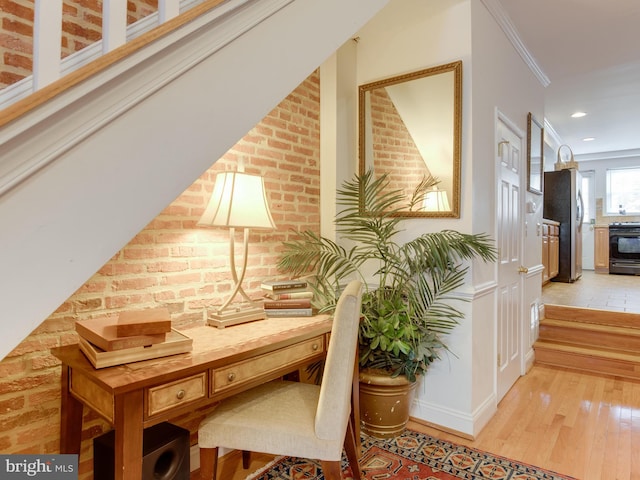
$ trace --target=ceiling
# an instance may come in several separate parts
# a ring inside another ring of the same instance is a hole
[[[576,155],[615,152],[622,155],[640,152],[640,0],[497,0],[524,46],[541,72],[549,81],[545,95],[545,119],[562,142],[568,144]],[[569,116],[577,110],[588,113],[585,117],[575,119]],[[594,141],[584,142],[585,137],[594,137]]]

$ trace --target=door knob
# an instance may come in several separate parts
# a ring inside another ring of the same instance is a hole
[[[521,273],[526,273],[524,274],[528,273],[528,268],[523,266],[521,266],[518,268],[518,272]]]

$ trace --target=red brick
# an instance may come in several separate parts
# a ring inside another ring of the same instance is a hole
[[[107,296],[104,300],[105,308],[110,309],[120,308],[125,307],[129,304],[129,298],[125,295],[121,295],[117,296]]]
[[[67,34],[74,38],[79,38],[85,40],[89,40],[92,42],[98,41],[102,38],[100,32],[86,26],[81,25],[76,23],[72,21],[68,21],[63,20],[63,31]],[[79,49],[74,50],[78,51]]]
[[[20,68],[26,70],[31,70],[32,66],[32,62],[31,58],[23,55],[18,54],[4,53],[4,62],[5,66],[10,66]]]
[[[169,250],[166,248],[141,248],[133,247],[123,249],[124,259],[150,259],[160,257],[164,257],[168,256]]]
[[[30,74],[30,73],[25,72],[25,74],[16,74],[8,72],[0,72],[0,85],[6,85],[4,86],[10,85],[17,82],[21,80]]]
[[[112,283],[112,287],[113,291],[134,290],[139,290],[144,289],[158,285],[158,280],[153,277],[148,277],[144,278],[136,278],[117,280]]]
[[[20,433],[17,437],[18,444],[35,444],[37,445],[42,438],[51,437],[59,434],[59,424],[56,422],[51,422],[44,425],[38,425],[38,426]]]
[[[54,384],[60,377],[53,372],[48,372],[43,374],[26,376],[13,380],[0,382],[0,394],[16,392],[20,392],[39,387],[43,385],[49,385]]]
[[[75,322],[74,317],[67,316],[57,317],[52,316],[47,319],[34,330],[33,334],[45,334],[63,332],[70,329],[74,328]]]
[[[105,291],[107,287],[106,281],[100,280],[91,282],[93,281],[88,282],[78,289],[77,294],[95,293],[100,293]]]
[[[45,390],[34,393],[28,396],[29,404],[30,406],[37,407],[46,404],[55,403],[59,402],[60,396],[60,392],[59,388],[50,388]]]
[[[113,274],[117,276],[124,275],[134,275],[144,273],[146,272],[146,267],[142,264],[122,263],[118,263],[114,265]]]
[[[201,273],[187,273],[189,274],[167,275],[163,276],[161,283],[163,285],[179,285],[189,283],[199,283],[201,280]]]
[[[67,0],[68,1],[63,2],[63,15],[76,16],[78,15],[78,9],[77,7],[73,5]]]
[[[14,16],[27,20],[33,21],[34,15],[33,4],[33,0],[29,2],[19,2],[11,0],[3,0],[2,11],[9,13]]]
[[[5,17],[2,21],[2,29],[3,31],[27,37],[31,37],[33,33],[33,23],[26,23],[22,21],[14,20]]]
[[[147,264],[147,271],[150,273],[173,272],[180,272],[185,271],[189,269],[189,263],[185,261],[172,261],[170,262],[158,262]]]
[[[153,307],[153,295],[150,293],[146,293],[142,293],[130,294],[126,297],[128,301],[127,307],[131,307],[137,305],[141,308],[144,307]]]
[[[90,299],[78,299],[72,303],[75,311],[92,311],[100,309],[102,306],[102,298],[92,298]]]
[[[167,290],[164,291],[155,293],[154,296],[154,300],[159,303],[162,303],[176,298],[176,296],[175,292]]]
[[[186,246],[176,246],[171,249],[171,256],[175,258],[176,257],[186,257],[190,259],[207,256],[210,254],[207,248],[202,246]]]
[[[25,406],[25,399],[23,395],[19,396],[0,400],[0,414],[5,415],[21,409]]]
[[[48,337],[30,336],[16,347],[8,356],[18,356],[50,349],[58,345],[58,341],[57,337]]]
[[[76,319],[89,318],[126,309],[165,305],[169,309],[174,325],[187,326],[203,324],[206,310],[222,303],[232,288],[228,256],[228,230],[208,229],[195,226],[211,193],[215,176],[219,171],[235,169],[238,159],[244,158],[246,171],[264,175],[272,213],[278,224],[274,232],[252,231],[250,237],[252,257],[244,284],[250,296],[258,299],[262,294],[259,286],[261,279],[278,275],[276,265],[283,241],[291,237],[290,228],[319,230],[319,105],[310,99],[317,98],[317,79],[313,78],[291,94],[297,99],[284,101],[184,192],[128,244],[118,252],[23,343],[18,351],[23,353],[0,362],[0,377],[8,380],[0,384],[1,402],[16,396],[20,388],[26,388],[27,404],[22,411],[0,417],[0,432],[7,428],[13,433],[6,441],[0,437],[0,450],[9,453],[24,451],[55,451],[60,446],[56,427],[59,417],[59,408],[56,403],[60,375],[59,362],[48,353],[49,343],[64,345],[77,341],[74,325]],[[92,453],[91,438],[108,428],[96,413],[88,412],[84,419],[81,470],[81,480],[90,479]],[[181,422],[190,428],[197,424],[201,411],[181,417]],[[81,39],[70,38],[72,46],[77,46]],[[39,430],[43,433],[42,439],[35,438],[34,433]],[[30,399],[40,407],[28,406]],[[86,14],[86,10],[79,9],[77,15]],[[136,11],[144,10],[136,2]],[[11,443],[18,436],[18,445]]]

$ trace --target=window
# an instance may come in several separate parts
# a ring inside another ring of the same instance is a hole
[[[634,167],[632,168],[608,169],[606,172],[606,215],[640,214],[640,167]]]

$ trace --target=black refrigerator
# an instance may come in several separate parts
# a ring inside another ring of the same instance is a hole
[[[584,214],[584,205],[582,197],[581,186],[582,177],[576,169],[571,168],[544,173],[544,194],[543,214],[544,218],[560,222],[559,233],[559,273],[552,281],[572,283],[579,279],[582,274],[582,226]]]

